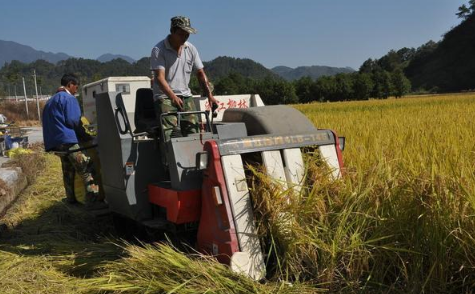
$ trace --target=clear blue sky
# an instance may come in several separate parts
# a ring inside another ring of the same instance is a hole
[[[147,0],[81,0],[75,1],[39,0],[24,0],[20,1],[0,0],[0,39],[17,42],[47,52],[63,52],[73,56],[94,59],[105,53],[122,54],[138,59],[149,55],[152,47],[169,33],[169,19],[176,15],[190,16],[192,25],[199,30],[198,34],[191,36],[189,41],[196,45],[204,62],[220,56],[227,56],[252,59],[269,68],[279,65],[294,67],[305,65],[322,65],[358,68],[368,58],[379,58],[390,50],[405,47],[417,47],[431,40],[437,41],[452,27],[460,23],[456,16],[457,8],[469,0],[250,0],[185,0],[177,1]]]

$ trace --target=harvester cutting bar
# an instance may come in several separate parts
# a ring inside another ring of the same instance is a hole
[[[248,153],[255,153],[260,154],[266,174],[285,190],[291,188],[298,193],[302,185],[305,169],[300,147],[318,147],[323,158],[331,168],[335,168],[334,177],[340,177],[341,153],[339,149],[337,136],[330,130],[318,130],[311,134],[293,135],[269,135],[255,136],[239,139],[211,140],[205,143],[205,150],[209,156],[208,167],[205,172],[202,193],[202,209],[200,227],[198,234],[198,246],[201,251],[216,255],[221,262],[230,264],[232,269],[258,280],[265,276],[265,258],[261,246],[254,220],[253,208],[248,184],[246,180],[245,161],[243,157]]]
[[[308,134],[282,135],[262,135],[243,138],[218,140],[217,142],[220,154],[223,156],[227,155],[251,153],[256,152],[263,152],[263,158],[264,162],[274,162],[265,159],[277,157],[271,155],[270,151],[285,150],[283,153],[284,158],[288,158],[285,172],[287,175],[287,182],[293,177],[295,178],[290,181],[295,182],[299,177],[293,168],[303,165],[302,160],[297,158],[302,156],[295,151],[289,151],[302,147],[317,146],[321,156],[331,169],[333,178],[336,179],[341,176],[341,169],[343,165],[338,136],[332,130],[317,130]],[[274,178],[278,179],[282,176],[274,175]],[[292,170],[294,175],[289,174]],[[276,165],[282,165],[277,162]]]
[[[292,148],[311,146],[334,145],[337,141],[333,133],[329,130],[317,130],[313,133],[307,134],[283,135],[262,135],[242,138],[218,140],[217,142],[220,153],[222,156],[226,155],[250,153],[262,151],[278,150]]]

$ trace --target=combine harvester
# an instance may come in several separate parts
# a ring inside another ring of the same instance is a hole
[[[167,142],[162,142],[163,134],[160,123],[164,115],[175,115],[179,119],[190,112],[167,113],[158,118],[155,114],[150,79],[146,77],[112,77],[83,86],[83,93],[85,117],[97,126],[98,144],[103,190],[111,212],[119,218],[131,220],[150,230],[191,236],[196,238],[196,250],[214,256],[222,263],[227,264],[234,270],[258,280],[265,277],[264,255],[256,230],[245,168],[247,164],[258,162],[264,166],[267,174],[285,187],[297,189],[303,183],[304,165],[301,150],[312,148],[320,151],[321,156],[331,169],[333,178],[340,177],[343,163],[340,146],[343,142],[333,131],[317,129],[303,114],[293,108],[281,105],[265,107],[259,95],[215,96],[220,104],[212,114],[206,97],[194,97],[198,111],[193,112],[201,118],[202,133],[185,136],[174,136]],[[161,151],[166,161],[162,160]]]

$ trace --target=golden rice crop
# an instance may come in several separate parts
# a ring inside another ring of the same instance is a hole
[[[381,285],[392,291],[409,292],[468,292],[475,283],[474,237],[475,233],[474,213],[475,203],[475,161],[474,134],[475,96],[471,94],[391,100],[307,105],[295,106],[305,113],[320,128],[333,128],[348,139],[345,154],[346,175],[337,193],[328,193],[324,187],[323,197],[327,197],[325,213],[319,217],[324,220],[322,227],[310,231],[318,235],[314,240],[325,241],[325,246],[315,246],[315,249],[331,248],[330,256],[337,256],[337,260],[330,260],[325,269],[335,270],[329,278],[332,283],[336,280],[352,288],[357,287]],[[332,233],[328,236],[320,236],[325,229]],[[353,279],[356,272],[358,279]]]
[[[336,182],[327,179],[328,170],[318,162],[317,156],[307,156],[307,180],[300,193],[280,190],[256,168],[252,191],[260,232],[266,249],[269,273],[264,285],[234,274],[211,259],[196,255],[185,255],[164,244],[129,244],[115,239],[110,219],[97,220],[81,210],[61,203],[64,193],[61,182],[59,162],[54,156],[46,156],[47,168],[3,219],[11,230],[0,237],[0,289],[7,293],[311,293],[323,291],[337,293],[470,293],[475,285],[475,125],[475,94],[429,97],[299,105],[294,106],[303,112],[320,128],[330,128],[345,136],[347,144],[344,154],[345,176]]]

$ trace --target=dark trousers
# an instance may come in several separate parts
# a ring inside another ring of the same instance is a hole
[[[99,194],[99,188],[93,176],[94,170],[90,157],[86,156],[82,151],[69,152],[81,148],[79,144],[63,144],[56,148],[55,151],[64,152],[68,152],[67,154],[60,154],[59,156],[61,160],[63,175],[63,181],[67,199],[71,201],[77,201],[74,192],[74,180],[76,172],[80,176],[84,184],[86,195],[86,202],[90,201],[97,198]]]

